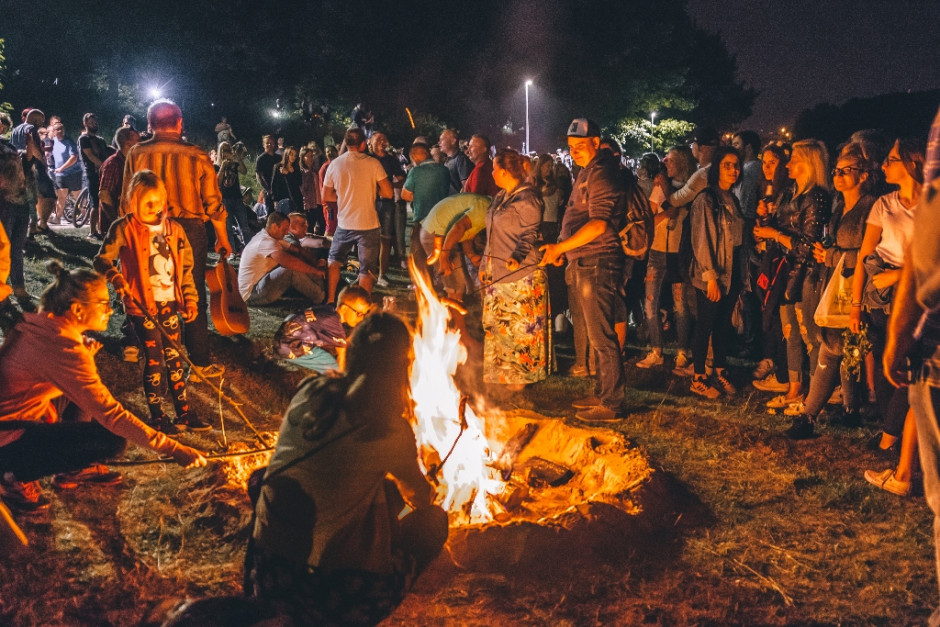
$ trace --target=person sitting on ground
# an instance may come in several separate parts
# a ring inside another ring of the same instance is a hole
[[[321,303],[324,298],[323,284],[325,275],[323,268],[313,266],[293,251],[284,239],[288,231],[289,219],[277,211],[268,215],[265,228],[253,237],[243,251],[239,268],[239,291],[247,304],[256,306],[270,304],[281,298],[289,288],[293,288],[316,304]]]
[[[315,306],[287,317],[275,334],[274,339],[278,355],[296,365],[320,373],[343,370],[345,365],[346,337],[370,312],[373,306],[369,293],[359,285],[351,285],[340,291],[336,309],[328,305]]]
[[[178,347],[181,340],[180,313],[187,324],[197,316],[198,297],[192,272],[193,253],[181,226],[174,220],[167,218],[165,184],[151,170],[140,170],[134,174],[128,190],[127,207],[131,212],[111,224],[93,266],[106,277],[123,297],[125,310],[146,358],[143,373],[143,385],[150,413],[150,426],[172,435],[186,428],[196,431],[210,430],[211,426],[197,417],[187,401],[183,363]],[[176,413],[175,423],[163,412],[162,401],[165,390],[170,393]],[[114,266],[119,263],[120,271]]]
[[[268,602],[300,624],[376,624],[402,601],[412,583],[440,552],[448,533],[447,514],[432,502],[433,489],[419,467],[415,437],[406,416],[411,410],[409,378],[413,357],[411,334],[404,322],[392,314],[381,312],[366,317],[353,333],[348,344],[346,373],[338,377],[311,377],[302,384],[284,416],[275,450],[261,484],[253,530],[246,560],[246,592]],[[413,511],[401,516],[406,501]]]
[[[48,499],[42,495],[37,479],[56,474],[53,483],[61,489],[75,488],[79,483],[116,484],[121,477],[98,462],[118,456],[124,449],[127,440],[173,458],[179,464],[187,468],[206,465],[206,460],[200,452],[184,445],[147,426],[117,401],[100,379],[94,358],[101,344],[83,335],[86,331],[99,332],[106,330],[112,310],[105,277],[86,268],[69,272],[57,261],[50,261],[46,266],[56,280],[42,295],[40,313],[25,313],[25,320],[14,328],[0,348],[0,472],[0,486],[4,503],[21,511],[34,512],[50,507]]]
[[[324,237],[318,237],[310,234],[307,214],[300,212],[293,212],[288,216],[289,222],[288,232],[285,236],[285,241],[289,243],[293,252],[299,255],[311,265],[317,265],[322,260],[326,260],[329,252],[329,241]]]

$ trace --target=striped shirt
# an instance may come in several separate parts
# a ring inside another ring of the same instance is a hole
[[[159,133],[152,138],[136,145],[127,153],[122,192],[122,216],[128,212],[126,196],[133,174],[138,171],[148,169],[156,173],[166,184],[168,216],[175,218],[210,220],[225,220],[226,216],[215,171],[207,154],[199,147],[181,140],[175,133]]]

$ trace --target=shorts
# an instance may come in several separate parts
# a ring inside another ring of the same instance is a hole
[[[81,191],[83,187],[83,174],[80,169],[68,174],[55,174],[55,181],[56,189],[66,189],[69,191]]]
[[[376,207],[380,223],[380,236],[386,238],[391,238],[394,233],[394,226],[395,204],[394,200],[377,200]]]
[[[40,197],[46,199],[54,199],[56,196],[55,189],[55,185],[44,165],[35,165],[34,169],[37,187],[37,192]]]
[[[377,275],[380,243],[380,228],[365,230],[350,230],[337,228],[334,234],[329,254],[329,263],[345,263],[352,246],[358,243],[358,258],[360,263],[359,276]]]

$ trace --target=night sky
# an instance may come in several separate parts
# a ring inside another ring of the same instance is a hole
[[[767,130],[792,123],[800,111],[821,102],[840,104],[853,97],[865,97],[894,92],[917,91],[940,88],[940,1],[936,0],[784,0],[689,0],[688,13],[701,27],[720,33],[729,51],[737,57],[739,79],[760,92],[754,104],[752,117],[742,126]]]

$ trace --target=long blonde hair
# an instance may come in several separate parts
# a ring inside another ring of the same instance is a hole
[[[803,189],[797,189],[798,195],[818,186],[828,189],[832,187],[828,171],[828,152],[825,146],[821,141],[814,139],[796,141],[792,146],[791,161],[796,157],[804,161],[810,168],[811,172],[809,180]]]

